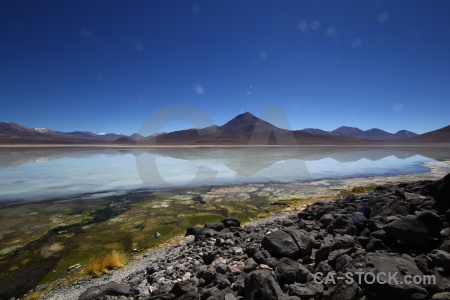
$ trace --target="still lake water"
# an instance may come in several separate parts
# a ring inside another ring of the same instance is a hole
[[[438,160],[450,160],[450,152],[448,148],[411,147],[329,147],[203,147],[153,148],[149,149],[135,148],[0,148],[0,202],[29,201],[70,197],[87,194],[124,192],[139,189],[181,188],[181,187],[254,183],[293,182],[307,180],[379,176],[424,173],[428,172],[427,163]]]

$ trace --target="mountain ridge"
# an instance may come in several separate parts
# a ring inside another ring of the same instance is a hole
[[[450,126],[420,135],[407,130],[400,130],[395,133],[390,133],[378,128],[363,130],[356,127],[342,126],[332,131],[327,131],[315,128],[307,128],[299,130],[291,130],[280,128],[247,112],[238,115],[221,126],[212,126],[200,129],[187,129],[164,133],[158,133],[147,137],[137,133],[129,135],[109,133],[97,134],[87,131],[60,132],[44,128],[29,128],[13,122],[0,122],[0,144],[93,144],[108,145],[112,144],[123,145],[248,145],[290,145],[351,144],[404,143],[450,142]]]
[[[307,128],[303,130],[313,133],[330,134],[341,136],[348,136],[382,142],[385,141],[401,140],[410,137],[416,136],[419,134],[406,130],[400,130],[395,133],[390,133],[378,128],[373,128],[366,130],[362,130],[356,127],[342,126],[331,131],[326,131],[319,129],[311,128]]]

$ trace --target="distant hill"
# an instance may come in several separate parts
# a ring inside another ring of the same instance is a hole
[[[450,143],[450,126],[447,126],[442,128],[429,132],[419,135],[402,140],[401,143],[409,144],[414,143]]]
[[[355,127],[342,126],[330,132],[319,129],[308,128],[303,130],[311,133],[318,134],[331,134],[339,136],[344,136],[381,142],[386,141],[395,141],[415,136],[417,136],[417,134],[413,132],[405,130],[401,130],[393,134],[377,128],[373,128],[365,131]]]
[[[237,116],[223,125],[197,129],[189,129],[165,133],[158,133],[151,136],[145,137],[138,133],[128,136],[121,134],[107,133],[97,134],[87,131],[59,132],[44,128],[28,128],[15,123],[0,122],[0,144],[46,144],[127,145],[266,145],[340,145],[391,144],[437,143],[450,143],[450,126],[445,127],[434,131],[419,135],[406,130],[399,131],[394,134],[375,128],[364,131],[358,128],[345,126],[340,127],[330,132],[319,129],[308,128],[294,131],[280,128],[247,112]]]
[[[106,144],[119,138],[122,136],[114,136],[114,134],[104,135],[98,135],[91,132],[82,132],[78,131],[65,133],[63,132],[54,131],[44,128],[28,128],[15,123],[10,123],[0,122],[0,144],[79,144]]]
[[[333,134],[346,136],[350,136],[358,138],[366,139],[374,141],[389,141],[400,140],[409,137],[415,136],[418,134],[405,130],[401,130],[393,134],[377,128],[374,128],[364,131],[358,128],[352,127],[343,126],[336,129],[331,132]]]
[[[10,123],[0,122],[0,143],[5,144],[32,144],[49,143],[49,142],[57,144],[71,144],[76,142],[81,138],[73,137],[73,136],[43,128],[38,128],[34,129],[25,127],[15,123]]]

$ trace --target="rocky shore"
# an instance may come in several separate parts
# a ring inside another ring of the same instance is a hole
[[[340,199],[321,201],[311,205],[299,213],[261,220],[242,227],[238,219],[229,217],[216,224],[207,224],[203,227],[190,227],[185,234],[190,237],[187,241],[159,252],[148,254],[132,272],[119,272],[97,280],[89,280],[50,293],[42,299],[228,299],[450,299],[450,174],[438,181],[422,181],[388,187],[378,186],[371,192],[359,195],[349,195]]]

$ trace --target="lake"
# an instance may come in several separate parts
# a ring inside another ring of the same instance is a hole
[[[450,160],[450,148],[440,147],[338,147],[334,146],[312,147],[291,147],[269,146],[267,147],[166,147],[144,148],[85,148],[81,147],[35,148],[0,148],[0,202],[35,201],[93,194],[106,195],[144,189],[165,189],[201,186],[234,185],[250,183],[282,183],[313,180],[426,173],[430,170],[427,164],[443,160]]]

